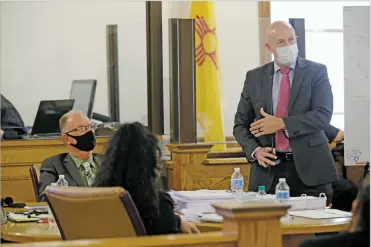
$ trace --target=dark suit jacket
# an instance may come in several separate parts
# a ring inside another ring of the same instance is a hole
[[[25,134],[27,133],[25,128],[24,127],[24,123],[20,115],[12,103],[1,94],[0,93],[1,99],[1,128],[3,129],[4,133],[3,138],[6,139],[15,139],[20,138],[20,136]]]
[[[339,129],[334,126],[330,124],[326,126],[325,126],[324,130],[325,134],[327,137],[329,141],[330,144],[336,137],[339,132]]]
[[[338,177],[332,155],[328,147],[328,140],[323,129],[330,124],[333,110],[333,96],[327,73],[327,69],[325,65],[320,64],[298,57],[291,89],[288,110],[288,116],[284,120],[289,137],[291,147],[297,172],[301,180],[308,186],[314,186],[322,184],[329,183],[338,179]],[[274,70],[273,62],[247,72],[246,78],[235,118],[234,135],[236,139],[243,149],[247,157],[250,158],[253,151],[258,147],[271,147],[274,139],[274,135],[266,135],[257,138],[253,136],[249,130],[249,126],[256,120],[261,119],[260,108],[262,108],[269,114],[273,114],[272,89]],[[256,192],[259,185],[265,185],[268,191],[271,186],[274,178],[274,173],[261,166],[256,161],[251,164],[251,172],[249,185],[249,189]]]
[[[316,239],[308,240],[300,244],[299,247],[365,247],[369,247],[370,245],[370,233],[368,232],[355,232],[353,233],[347,232],[343,233],[328,237],[324,237]]]
[[[173,234],[181,232],[180,225],[181,220],[179,216],[174,214],[174,203],[169,194],[163,191],[159,192],[159,215],[153,222],[153,227],[145,226],[148,235]],[[141,216],[147,212],[139,212]]]
[[[66,153],[62,153],[51,157],[43,161],[41,165],[40,172],[39,191],[40,199],[43,200],[43,193],[46,187],[50,185],[51,183],[55,183],[58,179],[60,175],[65,175],[65,179],[67,180],[69,186],[76,186],[83,187],[85,186],[81,178],[80,172],[78,170],[76,165],[70,156]],[[101,154],[93,154],[93,159],[96,165],[100,166],[104,156]]]

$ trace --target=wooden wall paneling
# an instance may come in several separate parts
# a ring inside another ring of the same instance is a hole
[[[209,189],[230,189],[230,176],[232,175],[234,167],[240,167],[245,180],[245,189],[247,189],[250,167],[246,159],[242,158],[230,159],[208,159],[207,155],[210,151],[213,145],[211,144],[170,144],[168,147],[172,158],[171,162],[168,162],[168,167],[169,188],[175,190],[186,190]]]
[[[259,1],[258,4],[259,29],[259,40],[260,60],[260,65],[263,65],[272,61],[271,54],[266,48],[265,46],[266,40],[266,31],[268,27],[271,23],[271,5],[269,0],[267,1]]]

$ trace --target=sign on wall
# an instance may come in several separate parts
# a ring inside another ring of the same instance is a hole
[[[370,161],[370,6],[358,6],[356,7],[344,7],[343,11],[344,43],[344,81],[345,111],[345,165],[349,166],[358,165],[362,165]]]

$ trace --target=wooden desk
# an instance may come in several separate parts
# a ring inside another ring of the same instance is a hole
[[[339,232],[347,230],[350,222],[350,218],[346,218],[326,219],[320,220],[310,219],[299,217],[289,217],[286,219],[281,219],[281,229],[283,235],[292,235],[311,234],[320,233]],[[202,223],[196,223],[196,225],[200,230],[202,232],[206,232],[221,231],[223,226],[222,223],[200,222]]]
[[[304,239],[309,238],[314,238],[314,233],[337,232],[347,230],[351,218],[343,218],[320,220],[307,219],[298,217],[291,217],[281,220],[281,233],[283,236],[284,246],[295,246]],[[16,223],[8,222],[3,225],[1,231],[2,239],[13,242],[32,242],[51,241],[62,240],[57,225],[54,223]],[[223,226],[222,223],[195,223],[202,233],[221,231]]]
[[[0,160],[1,168],[1,193],[2,197],[12,197],[15,202],[30,202],[35,201],[35,197],[30,176],[29,169],[33,164],[40,164],[45,159],[57,154],[66,152],[66,149],[63,143],[60,139],[35,139],[31,140],[22,140],[2,141],[0,142],[1,156]],[[96,146],[93,152],[100,153],[104,153],[105,145],[108,141],[107,137],[98,137]]]

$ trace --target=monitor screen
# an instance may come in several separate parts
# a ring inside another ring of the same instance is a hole
[[[51,100],[47,101],[41,101],[39,106],[32,130],[31,135],[45,135],[60,134],[59,125],[59,119],[66,113],[72,110],[74,104],[74,100]]]
[[[75,101],[74,105],[73,110],[78,110],[83,112],[87,117],[91,118],[92,116],[94,100],[95,96],[96,86],[96,80],[73,80],[71,88],[70,99],[74,99]]]

